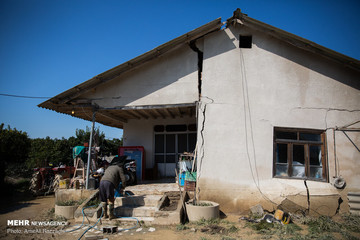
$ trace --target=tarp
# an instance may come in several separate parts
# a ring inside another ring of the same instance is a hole
[[[86,160],[86,147],[82,146],[77,146],[73,148],[73,159],[77,158],[75,157],[79,157],[83,160]]]

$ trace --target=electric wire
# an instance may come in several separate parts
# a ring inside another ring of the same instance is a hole
[[[50,97],[34,96],[30,96],[18,95],[10,94],[0,93],[0,96],[9,97],[21,98],[34,99],[50,99]]]
[[[258,172],[257,170],[256,155],[255,145],[254,141],[252,124],[251,113],[249,95],[247,83],[247,78],[246,73],[245,62],[242,50],[239,47],[240,57],[240,63],[241,67],[240,69],[241,73],[242,83],[244,115],[245,138],[246,146],[246,151],[250,169],[253,181],[255,185],[260,193],[264,198],[266,200],[277,206],[278,204],[273,201],[265,195],[262,191],[260,187],[260,182]],[[247,116],[248,114],[250,128],[251,138],[253,150],[254,167],[256,175],[257,181],[256,181],[254,172],[251,161],[250,152],[249,153],[248,124]]]

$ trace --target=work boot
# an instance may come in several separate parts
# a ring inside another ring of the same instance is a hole
[[[103,217],[106,219],[107,218],[109,218],[109,216],[107,212],[107,202],[102,202]]]
[[[114,214],[114,204],[109,204],[109,220],[111,220],[115,218],[116,218]]]

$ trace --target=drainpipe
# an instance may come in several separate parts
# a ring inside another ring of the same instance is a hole
[[[96,111],[94,107],[93,111],[92,122],[92,126],[90,136],[89,146],[88,155],[87,165],[86,182],[86,189],[88,189],[89,176],[90,172],[90,165],[92,149],[92,144],[94,129],[95,123],[95,119]]]
[[[189,44],[190,48],[195,52],[197,53],[198,57],[198,85],[199,101],[201,97],[201,95],[202,79],[203,61],[203,53],[196,45],[196,40],[192,40]]]

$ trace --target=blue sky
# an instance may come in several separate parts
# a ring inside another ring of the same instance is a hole
[[[28,96],[45,97],[52,97],[98,74],[118,65],[219,17],[224,21],[231,16],[235,9],[239,8],[251,17],[292,33],[354,58],[360,59],[360,1],[356,0],[298,0],[251,0],[217,0],[148,1],[94,0],[0,0],[0,93]],[[0,122],[28,133],[31,138],[43,137],[60,138],[73,136],[77,128],[84,129],[92,123],[37,107],[44,99],[15,98],[0,96]],[[122,130],[97,124],[109,139],[122,137]]]

